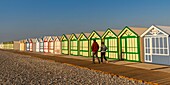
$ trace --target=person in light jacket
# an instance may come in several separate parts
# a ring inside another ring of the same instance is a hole
[[[98,52],[99,46],[95,39],[94,38],[93,43],[91,49],[92,49],[93,55],[93,64],[95,64],[95,59],[94,55],[96,55],[97,60],[98,58],[98,62],[100,65],[100,61],[98,56]]]
[[[108,49],[104,43],[103,41],[101,44],[101,63],[103,63],[103,56],[106,62],[107,64],[108,62],[105,55],[106,53],[107,48]]]

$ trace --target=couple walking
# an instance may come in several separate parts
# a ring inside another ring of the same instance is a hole
[[[95,63],[95,57],[94,57],[96,54],[96,58],[98,59],[98,61],[100,65],[100,61],[98,56],[98,52],[99,46],[95,39],[94,38],[93,43],[91,49],[92,49],[93,55],[93,63]],[[107,48],[104,43],[103,41],[101,44],[101,63],[103,63],[103,57],[105,60],[107,64],[108,62],[105,56]]]

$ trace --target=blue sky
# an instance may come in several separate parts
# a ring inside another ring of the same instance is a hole
[[[170,25],[170,0],[0,0],[0,42],[7,41],[25,39],[25,38],[40,37],[46,35],[61,35],[67,33],[71,33],[90,32],[93,30],[106,30],[108,27],[113,28],[123,29],[123,27],[128,26],[148,27],[152,25],[152,24],[165,25]]]

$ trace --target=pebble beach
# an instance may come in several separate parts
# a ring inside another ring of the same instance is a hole
[[[26,55],[22,55],[8,52],[2,51],[0,51],[0,84],[5,85],[22,85],[20,84],[29,85],[35,85],[39,84],[46,85],[148,85],[146,83],[130,80],[129,80],[126,78],[122,78],[115,76],[114,76],[107,74],[103,74],[103,73],[76,67],[77,66],[71,66],[64,63],[54,62],[37,58]]]

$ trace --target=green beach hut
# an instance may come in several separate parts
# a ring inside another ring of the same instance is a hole
[[[119,59],[119,51],[118,47],[119,49],[118,34],[119,34],[121,30],[116,29],[112,29],[108,28],[104,34],[103,33],[102,40],[104,40],[105,44],[108,49],[106,51],[106,57],[112,59],[117,59],[115,60]]]
[[[98,56],[99,57],[101,57],[100,51],[101,43],[102,40],[101,37],[104,33],[106,31],[92,31],[88,38],[89,44],[89,56],[92,56],[92,51],[91,47],[93,43],[94,38],[99,45]]]
[[[78,47],[78,38],[79,34],[76,34],[72,33],[69,39],[70,41],[70,55],[74,55],[77,56],[78,54],[78,50],[79,52]]]
[[[82,32],[79,36],[78,38],[79,44],[78,48],[79,46],[79,55],[82,56],[88,57],[89,55],[89,49],[88,36],[91,34],[89,33],[84,33]]]
[[[119,33],[118,38],[120,38],[120,59],[128,61],[141,62],[143,62],[144,59],[143,54],[143,38],[140,37],[145,30],[147,30],[147,28],[133,27],[129,27],[127,26]]]
[[[62,53],[63,54],[67,54],[68,56],[70,52],[69,51],[69,39],[70,35],[68,34],[63,34],[60,40],[62,43],[61,49]]]

